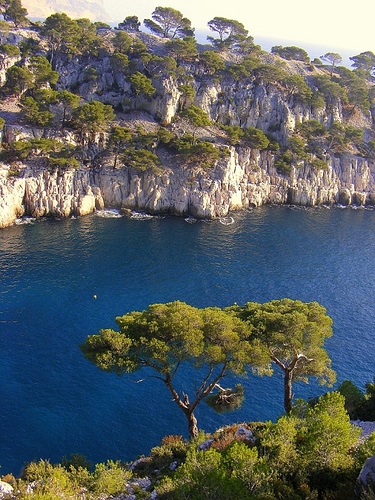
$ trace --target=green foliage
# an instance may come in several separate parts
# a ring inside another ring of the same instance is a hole
[[[93,23],[97,31],[101,29],[111,30],[111,26],[107,23],[100,21],[96,21]]]
[[[162,173],[161,162],[158,156],[150,151],[146,149],[138,149],[134,150],[128,149],[123,152],[120,156],[122,163],[126,166],[142,172],[145,171],[152,171],[155,175],[159,175]]]
[[[208,74],[214,74],[225,69],[225,64],[222,58],[215,52],[211,50],[212,51],[204,51],[199,54],[199,61],[203,66]]]
[[[41,34],[48,42],[51,55],[51,64],[53,64],[57,52],[74,53],[79,31],[79,29],[76,21],[72,19],[64,13],[56,13],[46,18],[41,29]]]
[[[259,129],[254,127],[250,127],[243,130],[242,140],[246,146],[252,148],[261,150],[265,149],[269,146],[270,142],[266,135]]]
[[[191,36],[185,36],[183,39],[177,38],[169,40],[165,43],[165,47],[169,55],[174,58],[179,62],[183,61],[186,62],[191,62],[195,60],[198,55],[197,47],[195,38]]]
[[[182,102],[181,107],[182,109],[187,108],[193,104],[196,93],[194,88],[190,85],[183,84],[178,87],[178,91],[182,92],[182,96],[181,98]]]
[[[328,170],[329,168],[329,166],[327,162],[326,161],[319,158],[315,158],[311,160],[310,159],[309,164],[316,170]]]
[[[364,401],[364,395],[357,386],[354,385],[352,381],[348,380],[344,380],[338,387],[338,392],[344,396],[345,400],[345,408],[349,415],[351,419],[355,419],[360,418],[359,416],[361,407]]]
[[[318,75],[314,77],[314,82],[317,88],[321,93],[324,97],[326,104],[330,107],[335,106],[339,100],[344,103],[347,102],[347,96],[345,91],[339,84],[332,81],[328,76],[324,75]]]
[[[307,159],[307,156],[305,147],[306,145],[304,140],[299,137],[295,135],[294,135],[289,138],[287,142],[287,146],[290,152],[292,152],[294,157],[293,156],[294,161],[304,160]]]
[[[127,16],[124,20],[124,21],[118,24],[118,28],[119,30],[123,30],[129,32],[136,33],[140,31],[139,29],[141,24],[137,16]]]
[[[54,115],[48,109],[48,103],[37,100],[30,96],[28,97],[24,97],[21,101],[21,105],[22,113],[27,123],[38,127],[42,127],[51,126]]]
[[[282,82],[288,92],[288,97],[294,96],[295,99],[301,102],[306,103],[310,101],[312,96],[311,90],[306,83],[302,76],[296,74],[293,75],[289,75],[284,78]]]
[[[269,145],[267,146],[267,150],[275,153],[280,150],[280,145],[273,135],[269,133],[265,133],[266,136],[269,141]]]
[[[57,83],[59,77],[59,73],[57,71],[53,71],[51,65],[47,59],[43,56],[32,56],[30,62],[29,69],[33,76],[34,86],[35,89],[39,89],[48,85],[53,85]]]
[[[0,32],[3,34],[8,35],[9,31],[9,24],[4,20],[0,20]],[[1,10],[1,5],[0,8]]]
[[[207,141],[196,141],[193,135],[189,134],[186,134],[179,138],[175,138],[171,143],[172,148],[182,155],[183,159],[188,163],[195,163],[204,168],[209,168],[215,165],[218,160],[226,154],[227,149],[220,149],[216,147],[211,143]]]
[[[44,158],[45,164],[52,167],[67,168],[79,168],[79,162],[75,156],[75,148],[69,145],[64,144],[56,139],[49,139],[41,137],[43,138],[24,139],[19,141],[14,141],[10,146],[4,147],[1,153],[1,159],[6,162],[12,162],[18,160],[28,160],[34,157]]]
[[[256,57],[251,56],[247,55],[242,59],[241,63],[235,64],[231,64],[226,70],[226,74],[229,75],[237,81],[245,80],[251,77],[255,69],[260,66],[260,60]]]
[[[209,499],[213,499],[222,500],[230,498],[235,498],[241,500],[248,498],[248,492],[241,480],[235,477],[235,471],[239,471],[237,467],[232,471],[230,469],[231,462],[234,462],[227,456],[228,466],[225,462],[222,454],[215,450],[211,449],[207,451],[197,451],[194,449],[189,449],[185,463],[179,467],[172,481],[164,481],[158,489],[158,493],[164,494],[168,490],[168,498],[174,499],[185,498],[193,498],[198,500]],[[239,450],[240,456],[243,456],[246,452],[243,444],[244,449]]]
[[[190,123],[196,127],[202,127],[207,126],[211,124],[211,122],[207,114],[202,109],[197,106],[193,105],[192,105],[182,113],[181,112],[181,116],[186,117],[190,122]]]
[[[196,140],[195,136],[196,132],[199,127],[205,127],[211,125],[211,122],[207,114],[202,109],[195,105],[191,105],[190,107],[180,113],[181,116],[187,118],[194,128],[192,139],[192,145],[195,144]]]
[[[317,119],[307,120],[308,121],[301,122],[296,125],[296,131],[301,135],[308,141],[318,138],[326,136],[326,129],[323,124],[321,124]]]
[[[86,18],[76,19],[77,31],[77,35],[75,43],[75,52],[81,54],[85,54],[93,56],[99,56],[99,50],[103,45],[103,41],[101,37],[97,35],[97,29],[94,23],[93,23],[88,19]]]
[[[26,68],[13,65],[9,68],[6,73],[6,77],[5,90],[8,94],[13,95],[19,96],[29,88],[33,87],[33,77],[31,72]]]
[[[10,44],[3,44],[1,45],[0,46],[0,68],[3,69],[5,65],[5,63],[8,59],[15,58],[20,56],[20,51],[18,47],[18,46]]]
[[[87,500],[96,500],[105,497],[118,497],[128,495],[127,486],[132,477],[149,477],[160,499],[177,499],[181,498],[223,500],[234,498],[241,500],[354,500],[356,479],[365,460],[375,453],[375,433],[359,445],[360,429],[352,426],[344,406],[344,397],[337,391],[320,396],[313,405],[300,400],[300,411],[281,417],[274,423],[251,422],[240,426],[252,431],[252,439],[244,439],[237,424],[221,429],[211,436],[199,433],[196,440],[189,443],[180,436],[165,436],[159,446],[152,448],[149,456],[143,457],[132,465],[133,473],[126,464],[110,461],[96,465],[92,473],[86,459],[81,455],[72,455],[70,461],[63,457],[62,464],[53,465],[47,460],[29,463],[24,468],[22,478],[17,480],[15,499],[52,500],[64,498],[79,499],[84,491]],[[135,492],[135,498],[148,498],[149,492]],[[14,477],[6,475],[3,480],[14,482]],[[206,445],[203,451],[201,445],[204,441]],[[145,327],[145,322],[140,319],[140,323]]]
[[[326,103],[325,101],[324,94],[321,92],[315,90],[315,91],[312,92],[311,99],[311,106],[313,110],[317,110],[322,109],[324,108]]]
[[[242,384],[236,384],[235,389],[229,388],[224,389],[219,386],[219,391],[206,397],[205,402],[208,406],[212,408],[218,413],[230,412],[241,408],[243,402],[245,398],[244,395],[244,389]]]
[[[241,44],[247,39],[248,31],[245,29],[243,24],[238,21],[221,17],[216,17],[207,23],[210,30],[218,34],[220,38],[214,38],[210,36],[206,37],[218,51],[230,50],[235,50],[241,47]]]
[[[358,470],[353,453],[354,446],[358,443],[360,429],[351,426],[349,417],[344,407],[344,398],[337,391],[320,397],[315,406],[307,406],[303,416],[296,416],[292,415],[281,417],[276,424],[268,423],[267,428],[260,433],[260,445],[274,478],[274,488],[281,481],[288,484],[295,496],[290,497],[295,499],[306,498],[354,498],[354,485],[358,474]],[[301,495],[303,491],[308,491],[310,496]],[[331,491],[329,496],[323,496],[323,492]],[[345,490],[345,496],[341,496],[341,490]]]
[[[115,73],[118,73],[127,74],[129,70],[129,59],[127,55],[119,52],[115,52],[110,58],[110,63],[111,67]]]
[[[112,40],[113,45],[116,51],[117,52],[121,54],[127,54],[129,53],[132,46],[133,41],[131,37],[129,36],[127,32],[123,31],[117,31],[114,38]]]
[[[342,56],[337,53],[329,52],[322,56],[321,57],[322,60],[327,62],[330,63],[330,74],[332,78],[332,76],[335,66],[336,66],[342,62]]]
[[[106,131],[109,127],[114,118],[114,114],[112,106],[104,104],[98,101],[94,101],[83,105],[73,110],[72,117],[70,121],[71,126],[80,133],[81,139],[82,141],[86,135],[91,139],[95,134]]]
[[[333,123],[327,132],[327,152],[341,153],[347,150],[348,146],[351,145],[355,146],[361,144],[363,137],[363,129],[357,129],[351,126],[346,127],[336,123]]]
[[[359,407],[359,417],[363,420],[371,421],[375,420],[375,377],[373,383],[367,383],[365,387],[366,389],[362,403]]]
[[[169,132],[166,128],[162,127],[160,127],[157,134],[157,138],[164,144],[170,144],[171,142],[174,138],[175,137],[173,133]]]
[[[360,110],[367,114],[369,113],[370,105],[370,101],[369,90],[365,78],[361,77],[356,73],[344,67],[338,68],[339,77],[335,78],[336,83],[337,83],[346,90],[347,95],[349,104],[353,105],[353,110],[356,108]]]
[[[358,441],[361,430],[350,425],[349,416],[344,407],[344,397],[336,391],[322,396],[316,406],[307,410],[305,428],[301,439],[300,450],[307,467],[310,486],[320,491],[334,489],[342,477],[348,478],[353,472],[354,461],[350,454],[350,450]]]
[[[139,72],[136,72],[129,77],[133,91],[137,99],[138,95],[144,95],[145,97],[149,97],[155,93],[156,89],[152,85],[152,81],[143,74]]]
[[[146,63],[145,66],[147,70],[152,76],[153,78],[162,77],[160,76],[167,77],[172,75],[175,76],[176,72],[177,66],[176,60],[172,57],[168,56],[163,56],[161,57],[153,54]]]
[[[277,157],[277,158],[275,162],[275,167],[277,170],[279,174],[285,175],[289,175],[291,171],[293,161],[293,157],[291,153],[292,152],[286,151]]]
[[[301,431],[297,428],[300,424],[300,420],[291,414],[290,416],[283,416],[279,418],[276,424],[268,422],[266,427],[261,434],[261,445],[264,450],[263,452],[267,459],[268,464],[271,469],[278,478],[292,478],[298,468],[299,455],[297,446],[301,436]]]
[[[284,47],[280,45],[271,47],[271,52],[278,55],[283,58],[287,60],[296,60],[308,63],[310,59],[307,52],[303,49],[295,46],[290,46]]]
[[[132,473],[126,469],[119,461],[108,460],[107,463],[96,464],[93,476],[93,482],[92,489],[95,493],[108,496],[117,496],[124,492],[126,482],[132,477]]]
[[[156,446],[151,449],[150,456],[140,462],[135,468],[135,474],[150,475],[155,474],[155,469],[164,476],[169,476],[173,475],[170,465],[175,462],[178,466],[185,460],[188,447],[188,442],[181,437],[183,436],[169,435],[162,439],[160,446]]]
[[[152,19],[145,19],[144,24],[150,31],[164,38],[168,38],[173,39],[177,37],[192,36],[194,35],[194,28],[191,27],[191,21],[183,16],[180,11],[177,10],[170,7],[156,7],[152,15]]]
[[[235,145],[239,144],[244,134],[244,132],[242,128],[237,125],[233,126],[222,126],[221,128],[226,132],[229,144],[234,146]]]
[[[326,351],[323,347],[325,340],[332,335],[332,320],[326,313],[326,309],[316,302],[306,303],[289,299],[281,299],[262,304],[254,303],[247,303],[244,307],[236,306],[231,308],[239,317],[246,321],[255,336],[267,347],[270,361],[278,367],[284,378],[284,406],[286,413],[292,409],[292,381],[299,380],[308,383],[308,377],[316,377],[321,384],[326,384],[330,386],[334,383],[336,376],[335,372],[331,369],[331,361]]]
[[[62,126],[66,125],[65,124],[67,119],[71,116],[71,112],[78,107],[80,98],[79,96],[70,92],[66,90],[63,90],[57,93],[57,101],[62,105],[63,109],[62,122]]]
[[[73,467],[76,469],[80,468],[80,467],[88,470],[92,468],[92,465],[83,454],[71,454],[69,459],[67,459],[65,455],[62,458],[61,465],[68,471]]]
[[[4,13],[4,19],[8,21],[12,21],[15,27],[24,26],[28,24],[29,22],[27,18],[27,9],[22,6],[21,0],[9,0],[8,5]]]
[[[282,69],[275,66],[270,65],[266,64],[261,64],[254,69],[253,73],[256,78],[262,80],[265,85],[273,84],[284,81],[287,77],[287,73]]]
[[[116,319],[120,331],[108,330],[101,330],[98,335],[92,335],[80,346],[86,358],[105,371],[113,371],[119,374],[136,371],[148,366],[157,373],[156,378],[163,382],[172,396],[175,403],[187,417],[190,437],[196,437],[198,431],[194,414],[195,408],[209,394],[224,375],[231,372],[235,374],[245,374],[249,363],[255,369],[263,370],[264,364],[264,353],[259,341],[251,339],[246,325],[238,318],[217,308],[198,309],[181,302],[150,305],[147,311],[129,313]],[[194,399],[190,402],[188,394],[177,389],[175,375],[181,365],[187,362],[193,363],[195,367],[203,369],[196,372],[197,380],[192,384],[195,388],[192,392]]]
[[[131,49],[131,56],[136,59],[142,59],[149,54],[149,53],[145,44],[138,38],[133,38],[133,43]]]
[[[374,76],[375,70],[375,55],[372,51],[367,51],[361,53],[358,55],[348,58],[353,62],[352,66],[355,68],[354,72],[362,74],[366,77]]]

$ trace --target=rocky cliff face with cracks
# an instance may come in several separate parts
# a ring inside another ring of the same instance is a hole
[[[290,176],[279,175],[273,164],[273,158],[270,153],[244,148],[238,151],[231,147],[230,155],[219,162],[215,167],[207,169],[198,168],[190,169],[182,167],[166,168],[160,176],[147,172],[138,172],[129,168],[114,169],[110,167],[59,172],[27,167],[20,168],[21,177],[9,177],[8,168],[3,168],[0,172],[0,227],[9,226],[20,216],[27,215],[34,217],[84,215],[106,207],[158,213],[169,213],[182,216],[190,215],[200,218],[212,218],[226,216],[230,211],[272,203],[278,204],[287,203],[310,206],[335,203],[364,205],[375,204],[375,165],[361,158],[349,155],[333,158],[329,170],[315,170],[309,166],[293,168]]]
[[[280,175],[275,167],[275,156],[270,152],[241,147],[228,146],[219,127],[211,126],[197,130],[197,137],[211,142],[220,148],[228,147],[230,154],[209,168],[178,165],[172,157],[163,162],[162,173],[140,172],[127,166],[114,169],[110,161],[100,164],[99,148],[93,144],[91,152],[86,152],[91,164],[75,170],[54,171],[30,165],[0,165],[0,228],[11,224],[24,213],[33,217],[83,215],[105,207],[110,207],[209,218],[225,216],[229,211],[269,203],[287,203],[312,206],[325,203],[359,204],[375,204],[374,162],[351,153],[327,157],[328,169],[315,170],[308,162],[299,161],[298,168],[292,165],[290,175]],[[366,139],[373,140],[372,119],[373,106],[367,114],[358,111],[345,114],[342,103],[339,99],[327,106],[314,107],[291,93],[278,82],[268,82],[261,78],[253,77],[238,81],[226,73],[221,79],[211,74],[198,62],[186,63],[183,70],[195,92],[194,103],[207,113],[212,122],[225,125],[238,125],[243,128],[255,127],[271,134],[284,146],[294,131],[297,123],[314,119],[328,128],[333,123],[362,128]],[[135,100],[131,83],[125,73],[113,70],[109,54],[99,57],[60,54],[56,61],[56,70],[60,73],[56,89],[73,91],[79,94],[84,102],[100,101],[116,108],[116,124],[136,128],[136,123],[129,118],[132,113],[147,114],[150,126],[155,129],[170,124],[170,130],[179,138],[189,131],[183,121],[174,119],[186,104],[179,77],[145,70],[156,90],[152,97],[141,96]],[[33,129],[22,125],[18,120],[19,108],[6,109],[1,104],[0,111],[6,122],[3,133],[4,141],[10,145],[17,140],[38,137],[52,137],[66,142],[78,144],[74,131],[55,129]],[[283,69],[290,75],[302,75],[306,82],[313,82],[313,76],[324,74],[324,69],[297,61],[283,61]],[[156,54],[163,55],[163,44],[158,37],[142,34],[143,38]],[[278,63],[273,54],[261,54],[262,63]],[[0,74],[0,83],[5,79],[5,66]],[[114,33],[105,35],[110,46]],[[12,175],[12,170],[17,170],[19,177]],[[100,139],[105,144],[105,136]]]

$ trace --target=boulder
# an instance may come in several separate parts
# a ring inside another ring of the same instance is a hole
[[[6,495],[12,494],[13,490],[13,488],[10,484],[0,480],[0,498],[2,498]]]
[[[362,469],[358,478],[357,483],[356,492],[359,498],[373,498],[368,495],[369,491],[374,493],[375,489],[375,455],[367,459]]]

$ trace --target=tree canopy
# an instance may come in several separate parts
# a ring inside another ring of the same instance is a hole
[[[240,375],[246,374],[249,364],[255,370],[263,371],[267,363],[264,349],[258,339],[253,338],[246,324],[234,315],[217,308],[199,309],[177,301],[172,303],[150,305],[147,310],[129,313],[115,319],[120,331],[109,329],[102,330],[96,335],[90,335],[80,347],[86,358],[102,370],[115,372],[119,375],[134,372],[146,367],[150,368],[157,373],[153,377],[164,383],[178,408],[184,413],[187,419],[190,438],[197,437],[198,431],[196,418],[194,413],[199,403],[214,390],[221,379],[229,373]],[[190,363],[197,368],[190,391],[186,388],[187,380],[179,389],[177,373],[184,363]]]
[[[79,133],[82,142],[87,138],[92,139],[95,134],[106,131],[114,118],[114,114],[112,106],[104,104],[98,101],[94,101],[89,103],[88,103],[74,109],[70,123]]]
[[[145,19],[144,23],[147,28],[154,33],[164,38],[168,38],[173,39],[177,37],[182,38],[185,36],[193,36],[194,32],[194,28],[191,27],[191,21],[183,16],[183,14],[179,11],[170,7],[156,7],[152,15],[152,19]]]
[[[284,380],[284,408],[286,412],[290,412],[292,408],[292,381],[301,381],[308,383],[308,377],[316,377],[321,384],[333,385],[336,378],[335,372],[331,369],[331,361],[326,351],[323,347],[325,340],[332,336],[332,320],[326,313],[326,309],[316,302],[306,303],[297,300],[283,299],[262,304],[249,302],[243,307],[237,306],[232,308],[238,316],[247,322],[254,335],[267,347],[271,362],[281,370]]]
[[[303,49],[299,47],[295,46],[288,46],[284,47],[280,45],[276,45],[271,48],[271,52],[278,55],[283,58],[287,60],[297,60],[308,63],[310,59],[307,52]]]
[[[337,53],[329,52],[320,57],[322,60],[327,62],[331,64],[330,71],[331,77],[332,75],[335,67],[342,62],[342,56]]]
[[[218,34],[219,38],[215,38],[209,35],[207,39],[211,42],[213,46],[219,50],[228,50],[244,42],[247,38],[248,34],[248,30],[245,29],[243,24],[239,21],[220,17],[216,17],[207,23],[210,30]]]

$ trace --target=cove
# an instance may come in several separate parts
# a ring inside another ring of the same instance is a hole
[[[338,376],[338,383],[349,378],[363,389],[366,382],[372,381],[374,373],[375,223],[375,209],[264,207],[238,212],[221,221],[196,221],[170,217],[120,217],[112,211],[74,219],[37,221],[6,228],[0,232],[0,420],[2,431],[0,451],[0,474],[19,473],[24,462],[41,458],[56,462],[73,453],[83,453],[93,464],[108,459],[131,460],[158,444],[165,434],[186,434],[184,418],[172,402],[164,386],[151,379],[140,384],[135,383],[136,375],[128,379],[101,372],[84,359],[78,347],[86,337],[102,328],[115,327],[114,318],[129,311],[145,309],[151,303],[181,300],[198,307],[243,304],[248,301],[264,302],[285,297],[322,303],[333,320],[333,335],[326,346]],[[250,377],[243,381],[246,397],[242,410],[231,414],[217,415],[202,403],[197,412],[198,426],[209,432],[229,422],[275,419],[282,413],[282,378],[275,375],[270,378]],[[295,384],[295,396],[306,398],[326,391],[313,384]],[[192,370],[187,366],[181,377],[192,377]]]

